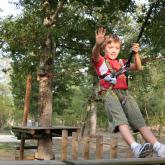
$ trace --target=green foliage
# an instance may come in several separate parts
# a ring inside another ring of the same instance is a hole
[[[144,34],[143,40],[142,42],[146,45],[150,47],[150,52],[149,50],[150,56],[156,56],[158,52],[164,55],[165,53],[164,45],[165,39],[164,35],[165,35],[164,29],[165,25],[164,17],[165,15],[165,1],[159,0],[156,4],[156,8],[154,8],[150,19]],[[141,22],[143,20],[144,14],[141,14],[142,17],[140,17],[139,22]],[[147,12],[145,11],[149,8],[145,7],[144,8],[143,12]],[[150,1],[151,5],[153,2],[154,1]]]
[[[9,89],[7,85],[2,85],[4,84],[0,83],[0,106],[1,104],[0,109],[0,127],[10,126],[9,125],[9,121],[13,119],[13,112],[14,110],[12,97],[10,93]]]
[[[63,107],[59,110],[61,110],[62,117],[58,116],[57,111],[54,112],[54,120],[53,118],[54,124],[58,124],[73,125],[71,126],[76,125],[74,126],[80,125],[83,120],[84,117],[86,113],[87,100],[88,100],[90,90],[86,88],[87,89],[85,89],[81,87],[76,86],[72,86],[70,87],[71,93],[69,96],[73,96],[68,99],[69,100],[64,100],[65,98],[63,97],[61,98],[63,103]],[[64,106],[65,104],[65,108]],[[64,107],[64,111],[63,109]],[[59,122],[60,121],[62,122]]]
[[[133,75],[132,76],[134,80],[132,81],[130,81],[131,90],[136,98],[142,112],[148,121],[151,117],[152,120],[154,116],[157,116],[158,118],[164,116],[165,110],[165,105],[164,101],[165,95],[165,89],[164,85],[165,79],[164,75],[165,71],[165,66],[164,61],[158,61],[154,62],[154,61],[149,63],[145,66],[143,71],[139,73],[137,73]]]
[[[81,88],[76,87],[72,87],[72,96],[75,96],[70,99],[70,103],[68,107],[64,110],[63,119],[64,120],[66,125],[71,125],[80,124],[80,123],[82,120],[82,118],[85,112],[86,97],[88,97],[79,89]],[[69,115],[69,119],[68,117]]]
[[[26,85],[27,75],[31,73],[33,78],[32,81],[32,85],[30,103],[30,112],[32,116],[38,114],[37,108],[38,92],[38,87],[36,71],[36,66],[35,62],[37,62],[35,58],[35,56],[31,55],[24,57],[19,56],[21,57],[18,59],[17,60],[14,56],[13,59],[13,63],[11,64],[12,70],[11,74],[10,75],[11,81],[10,86],[11,84],[12,93],[14,101],[14,104],[18,112],[19,111],[23,116],[24,101],[26,89]],[[31,61],[33,58],[33,62]]]

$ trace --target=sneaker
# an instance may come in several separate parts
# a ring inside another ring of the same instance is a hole
[[[144,143],[143,145],[140,144],[133,149],[133,151],[135,158],[143,158],[149,155],[153,152],[153,148],[152,144],[148,143]]]
[[[165,157],[165,145],[164,144],[160,144],[157,148],[154,149],[155,152],[158,157]]]

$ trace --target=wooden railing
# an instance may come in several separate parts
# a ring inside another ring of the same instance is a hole
[[[95,158],[96,160],[103,159],[104,155],[104,148],[105,146],[109,148],[109,159],[113,159],[117,158],[118,148],[118,140],[116,137],[108,138],[108,141],[104,141],[104,139],[103,135],[98,135],[94,137],[90,137],[89,135],[85,135],[84,137],[79,137],[78,138],[79,134],[78,132],[74,132],[73,131],[71,140],[72,146],[71,155],[72,155],[71,159],[74,160],[80,159],[79,158],[79,153],[82,153],[81,159],[86,160],[90,160],[91,142],[93,147],[94,149],[95,147]],[[61,145],[61,160],[64,161],[68,160],[67,155],[69,154],[67,153],[68,141],[67,130],[63,130],[62,132]],[[132,155],[131,151],[127,145],[126,149],[127,155],[126,153],[127,157],[128,158],[132,157]],[[79,147],[81,143],[81,145],[82,147],[80,152],[78,148]],[[94,145],[95,143],[95,146],[93,146]]]
[[[80,137],[80,133],[78,132],[70,132],[72,131],[66,129],[62,129],[61,132],[61,136],[58,141],[57,145],[55,141],[53,146],[60,145],[57,158],[59,161],[59,159],[63,161],[72,160],[77,160],[80,158],[84,160],[93,159],[99,160],[104,158],[104,147],[106,147],[106,158],[113,159],[117,158],[119,144],[118,143],[118,139],[115,137],[111,137],[106,138],[102,135],[98,135],[94,137],[90,137],[89,135],[85,135],[82,137]],[[24,133],[28,132],[28,134],[23,134],[27,136],[24,137],[28,139],[28,140],[33,139],[33,140],[38,138],[35,137],[43,138],[46,136],[41,136],[42,131],[41,133],[37,131],[38,134],[33,134],[36,136],[31,136],[31,133],[29,136],[29,129],[24,129],[22,128],[21,130],[19,129],[16,130],[17,133],[23,132]],[[37,159],[37,146],[26,146],[26,144],[22,150],[31,149],[36,149],[36,151],[35,155],[31,156],[31,159]],[[126,146],[127,157],[132,157],[131,152],[128,146]],[[16,147],[16,151],[20,151],[20,147]],[[18,153],[15,159],[19,159]],[[89,156],[92,151],[92,157]],[[30,128],[31,131],[34,128]],[[25,155],[23,159],[26,159]],[[17,136],[20,137],[20,134]],[[56,154],[55,157],[56,159]]]
[[[47,160],[39,161],[30,161],[26,162],[25,160],[20,162],[20,161],[10,161],[6,163],[6,164],[11,165],[20,165],[21,162],[22,165],[26,164],[31,165],[29,164],[37,165],[41,164],[46,165],[50,164],[55,165],[88,165],[86,164],[97,165],[99,164],[104,165],[138,165],[142,164],[155,165],[159,164],[160,165],[164,165],[165,163],[165,158],[150,157],[148,158],[127,158],[131,156],[130,152],[132,151],[128,150],[128,146],[124,151],[127,152],[127,157],[118,159],[117,157],[118,149],[118,142],[119,142],[116,137],[112,138],[109,139],[105,141],[103,136],[102,135],[94,136],[96,137],[91,137],[87,135],[83,137],[79,137],[79,133],[77,132],[72,132],[72,136],[68,136],[68,130],[63,129],[65,130],[62,130],[62,135],[60,139],[61,149],[60,147],[61,153],[60,152],[61,158],[59,161],[53,160],[45,161]],[[106,145],[106,150],[108,145],[109,148],[109,158],[105,159],[103,156],[103,153],[105,145]],[[94,147],[95,149],[95,158],[93,159],[90,158],[91,145],[90,144],[92,143],[92,147]],[[82,156],[80,159],[79,155],[80,149],[82,152]],[[70,144],[68,143],[71,143],[71,147],[72,149],[68,151],[68,148]],[[68,152],[72,156],[68,159]],[[81,142],[81,149],[79,146]],[[3,164],[5,164],[5,163],[6,162],[2,163]],[[95,147],[93,145],[94,143]],[[1,164],[1,160],[0,163]]]

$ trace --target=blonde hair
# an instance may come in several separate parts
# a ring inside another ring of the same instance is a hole
[[[111,35],[107,35],[105,36],[105,40],[103,44],[102,45],[102,49],[104,49],[107,44],[111,44],[112,42],[116,43],[120,43],[121,46],[122,44],[122,43],[119,37],[115,34],[109,34]]]

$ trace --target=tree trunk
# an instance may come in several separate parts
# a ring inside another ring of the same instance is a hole
[[[97,119],[97,110],[96,103],[94,100],[92,103],[91,101],[90,107],[91,111],[90,120],[90,134],[91,136],[95,136],[96,134]]]
[[[52,108],[52,79],[48,77],[44,76],[45,77],[40,78],[39,85],[39,112],[40,116],[39,121],[39,126],[44,127],[51,127]]]
[[[82,128],[81,136],[83,136],[85,134],[89,135],[90,133],[90,136],[96,136],[97,119],[97,101],[100,101],[100,98],[98,96],[98,84],[94,84],[92,93],[91,94],[91,95],[88,100],[87,105],[87,110],[86,108],[87,114],[85,118],[84,124]]]
[[[91,96],[90,107],[90,113],[91,111],[90,118],[90,135],[92,136],[96,136],[97,120],[97,102],[100,101],[101,101],[98,94],[99,89],[99,85],[98,83],[94,83],[93,85],[92,98]]]
[[[43,3],[43,15],[44,13],[43,22],[43,26],[45,27],[45,31],[47,28],[47,34],[45,34],[45,39],[42,46],[42,50],[40,58],[40,68],[38,76],[39,84],[39,104],[38,108],[39,112],[39,126],[44,127],[51,127],[52,109],[52,90],[53,70],[53,58],[55,55],[55,50],[56,48],[54,40],[52,36],[51,31],[50,29],[55,27],[56,21],[58,17],[59,12],[62,10],[65,0],[58,1],[57,7],[56,4],[55,6],[53,1],[44,0]],[[54,159],[54,155],[52,147],[53,145],[52,139],[51,135],[47,136],[43,139],[39,139],[38,142],[38,154],[37,152],[38,159],[42,159],[47,160]]]
[[[54,49],[55,48],[54,43],[51,37],[51,35],[48,35],[45,41],[45,43],[43,47],[43,51],[41,55],[40,62],[42,67],[38,75],[39,85],[39,98],[38,102],[39,120],[39,126],[42,127],[51,127],[52,111],[52,92],[53,64],[53,58],[54,54],[52,49]],[[43,139],[39,139],[38,142],[38,149],[37,158],[40,159],[49,160],[54,159],[54,155],[53,148],[52,149],[53,144],[51,135],[49,136],[47,136]]]

